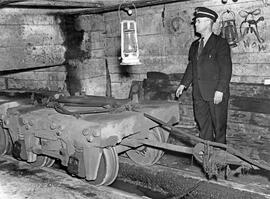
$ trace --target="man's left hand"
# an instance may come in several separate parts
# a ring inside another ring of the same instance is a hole
[[[215,91],[214,100],[214,104],[220,104],[218,103],[222,102],[223,94],[223,92],[217,91]]]

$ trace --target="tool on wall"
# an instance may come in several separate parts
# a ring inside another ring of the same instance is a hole
[[[221,31],[220,33],[223,38],[227,39],[228,42],[230,46],[235,47],[237,46],[238,38],[237,27],[236,29],[235,15],[233,11],[229,10],[227,10],[221,14]]]
[[[121,4],[119,5],[118,14],[121,26],[121,58],[122,60],[120,64],[123,65],[137,65],[141,64],[139,60],[139,51],[138,46],[137,31],[137,27],[136,23],[137,13],[136,8],[134,3],[124,3],[126,4]],[[130,20],[130,19],[121,20],[121,10],[125,11],[128,15],[130,17],[131,17],[133,13],[130,7],[134,8],[135,12],[135,19]],[[122,5],[126,6],[122,8]]]
[[[247,11],[241,10],[239,13],[239,14],[243,19],[244,17],[244,22],[243,20],[240,26],[240,30],[241,36],[242,38],[250,32],[251,34],[254,33],[259,43],[263,43],[264,41],[265,40],[261,37],[260,37],[258,29],[258,25],[257,25],[260,21],[264,21],[264,17],[260,17],[256,20],[255,21],[255,16],[260,14],[261,12],[261,10],[260,9],[256,9],[252,11]]]

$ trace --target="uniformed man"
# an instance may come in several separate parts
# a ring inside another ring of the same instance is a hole
[[[232,71],[232,63],[231,59],[230,48],[226,40],[214,34],[212,30],[213,24],[218,17],[217,13],[210,9],[203,7],[198,7],[195,11],[195,31],[200,34],[200,38],[192,43],[189,52],[189,62],[182,80],[176,92],[176,96],[179,97],[182,93],[184,89],[188,88],[192,82],[193,88],[193,94],[195,119],[198,124],[200,132],[199,136],[204,139],[226,144],[226,137],[227,117],[229,93],[229,87]]]

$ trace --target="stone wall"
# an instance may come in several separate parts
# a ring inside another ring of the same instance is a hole
[[[192,0],[184,2],[174,3],[137,9],[137,26],[141,65],[133,66],[121,66],[119,62],[120,52],[120,20],[117,12],[109,12],[102,15],[85,15],[78,18],[80,29],[84,30],[83,37],[92,39],[84,39],[80,49],[87,47],[88,57],[79,59],[75,58],[68,61],[85,78],[85,86],[90,94],[98,88],[101,92],[95,92],[102,95],[107,92],[108,85],[111,86],[113,98],[128,98],[132,81],[142,85],[142,80],[150,81],[146,72],[153,71],[165,73],[179,78],[166,82],[165,86],[158,80],[154,80],[148,90],[143,92],[156,96],[151,99],[174,100],[174,94],[181,77],[173,74],[178,73],[183,73],[186,69],[190,44],[196,39],[191,23],[194,9],[199,6],[205,6],[214,10],[220,15],[230,9],[235,13],[235,17],[239,39],[236,47],[232,47],[233,74],[231,82],[232,99],[230,104],[227,139],[230,145],[253,158],[269,162],[269,112],[269,85],[263,85],[265,79],[270,79],[270,42],[269,38],[270,24],[270,7],[258,0],[243,0],[235,2],[229,0],[227,4],[223,4],[218,0]],[[180,107],[181,125],[195,125],[194,120],[191,93],[191,88],[179,100]],[[214,32],[220,34],[221,21],[220,17],[214,26]],[[122,12],[121,19],[127,17]],[[83,78],[79,78],[79,82],[84,82]]]
[[[266,6],[263,1],[243,0],[235,2],[230,1],[226,4],[213,0],[191,0],[184,2],[174,3],[137,9],[137,26],[141,65],[125,67],[119,65],[120,49],[120,23],[118,12],[108,12],[101,15],[84,15],[77,17],[58,16],[53,14],[38,13],[24,14],[18,9],[2,9],[0,17],[0,68],[1,72],[0,81],[1,88],[31,88],[55,90],[68,88],[71,94],[83,91],[88,94],[101,95],[112,95],[117,98],[124,98],[128,97],[131,82],[135,80],[144,80],[148,71],[157,71],[169,74],[184,72],[187,64],[187,55],[190,44],[196,39],[191,22],[193,11],[196,6],[207,6],[217,11],[219,15],[230,8],[235,14],[239,41],[237,47],[232,48],[233,68],[232,82],[251,83],[263,83],[265,79],[270,78],[269,29],[269,18],[270,6]],[[215,32],[219,35],[221,24],[219,19],[214,27]],[[251,32],[251,27],[247,33],[248,19],[256,23],[251,26],[256,31]],[[122,19],[130,17],[121,12]]]
[[[187,55],[190,44],[195,38],[193,28],[191,24],[192,16],[195,7],[200,6],[206,6],[217,11],[219,15],[230,8],[235,14],[236,23],[239,40],[237,47],[232,48],[233,70],[232,82],[253,83],[263,84],[264,79],[270,78],[270,68],[269,29],[270,31],[269,18],[270,6],[264,6],[263,1],[253,0],[243,0],[236,2],[230,1],[226,4],[222,4],[221,1],[211,0],[191,0],[189,1],[137,9],[138,14],[137,18],[138,38],[140,53],[141,65],[125,68],[119,65],[120,47],[120,29],[118,13],[114,12],[104,14],[104,19],[106,27],[106,32],[105,36],[106,42],[106,46],[105,55],[108,62],[112,85],[112,90],[115,97],[124,98],[128,96],[131,81],[144,79],[147,71],[157,71],[167,73],[183,73],[187,64]],[[259,37],[258,39],[255,33],[250,31],[245,36],[244,33],[249,19],[253,19],[257,25]],[[215,33],[219,34],[221,23],[219,19],[215,24],[214,29]],[[240,26],[243,22],[241,29],[242,35],[240,33]],[[246,13],[254,11],[251,15]]]
[[[63,33],[61,29],[61,18],[54,15],[49,15],[44,13],[40,14],[36,11],[32,13],[28,9],[26,13],[19,9],[1,9],[0,20],[0,32],[1,36],[0,41],[0,89],[21,89],[32,90],[41,89],[55,91],[66,89],[65,81],[66,79],[66,68],[64,64],[66,49],[64,45],[64,40]]]

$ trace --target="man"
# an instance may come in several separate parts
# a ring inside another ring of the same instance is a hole
[[[182,94],[183,90],[188,88],[192,82],[193,88],[193,93],[195,121],[197,121],[200,132],[199,136],[203,139],[226,144],[226,132],[228,107],[229,91],[229,87],[232,71],[232,64],[230,52],[230,48],[226,40],[214,34],[212,30],[213,24],[218,17],[217,13],[214,11],[204,7],[198,7],[195,11],[195,31],[201,35],[200,38],[192,43],[189,52],[189,62],[182,80],[176,92],[176,96],[178,97]]]

